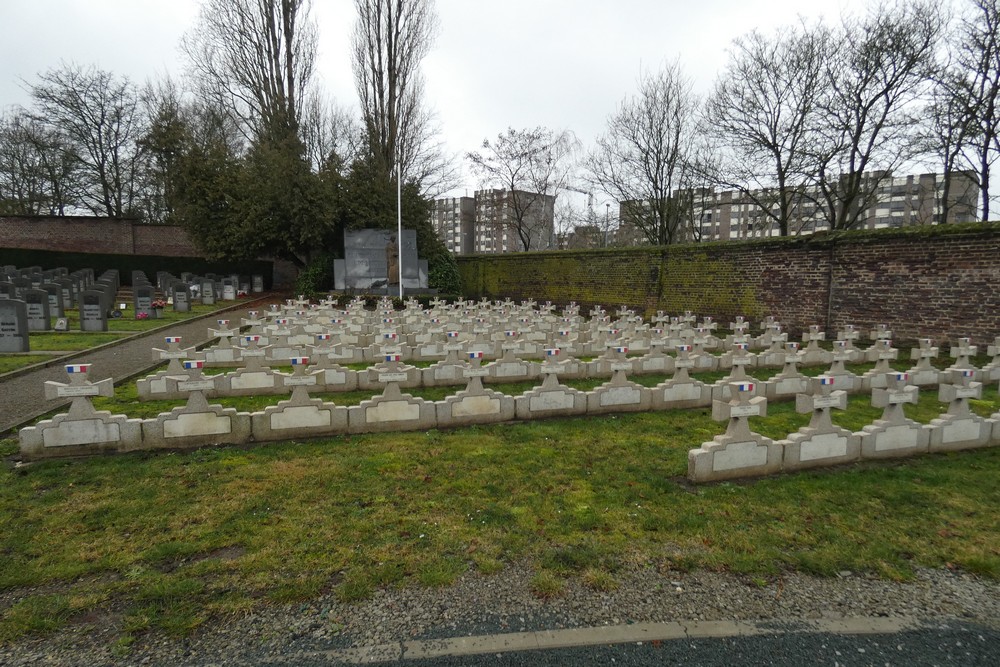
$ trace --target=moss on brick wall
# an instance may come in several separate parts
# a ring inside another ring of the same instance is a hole
[[[458,261],[467,297],[549,300],[561,305],[574,301],[585,307],[628,305],[649,316],[659,310],[674,314],[688,310],[726,322],[736,314],[755,319],[774,314],[795,334],[816,323],[832,335],[838,327],[849,322],[863,328],[886,322],[902,338],[929,336],[944,340],[968,334],[985,343],[1000,333],[1000,223],[969,224],[820,234],[812,236],[661,247],[525,253],[461,257]]]

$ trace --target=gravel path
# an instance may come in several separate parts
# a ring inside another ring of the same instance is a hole
[[[277,300],[272,296],[261,300],[245,301],[205,315],[108,345],[65,357],[66,362],[94,363],[92,381],[112,377],[116,383],[156,365],[151,356],[152,347],[163,346],[163,335],[182,335],[185,347],[196,346],[209,341],[208,328],[221,313],[249,310]],[[0,382],[0,435],[5,433],[31,419],[69,403],[64,399],[46,400],[44,396],[44,381],[66,382],[67,378],[62,361],[50,366],[21,374],[15,373]]]
[[[372,599],[356,604],[342,604],[329,595],[304,604],[266,607],[251,615],[208,623],[187,639],[175,640],[157,634],[139,637],[129,649],[115,656],[112,647],[118,637],[122,618],[112,610],[83,620],[44,640],[26,640],[0,650],[0,664],[7,665],[228,665],[270,662],[304,663],[317,652],[423,639],[647,622],[733,620],[772,620],[776,623],[828,618],[865,617],[905,617],[939,623],[951,618],[1000,629],[1000,583],[946,570],[919,569],[911,582],[899,583],[846,572],[829,579],[790,573],[759,586],[742,576],[707,572],[659,572],[650,566],[635,566],[618,574],[619,588],[610,592],[596,592],[572,580],[563,595],[549,600],[538,599],[530,593],[531,568],[513,564],[497,575],[465,574],[451,587],[440,589],[413,588],[380,590]]]

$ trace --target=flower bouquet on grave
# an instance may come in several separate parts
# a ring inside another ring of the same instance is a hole
[[[154,316],[157,318],[161,317],[165,308],[167,304],[165,300],[161,299],[154,299],[151,303],[151,307],[154,313]]]
[[[148,319],[149,315],[147,312],[141,311],[136,313],[135,319],[139,320],[143,320]]]

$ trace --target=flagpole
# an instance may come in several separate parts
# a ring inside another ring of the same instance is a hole
[[[397,238],[397,263],[398,273],[399,297],[401,301],[403,297],[403,257],[404,255],[402,247],[403,242],[402,229],[401,182],[402,178],[401,169],[401,164],[397,160],[397,223],[398,227]]]

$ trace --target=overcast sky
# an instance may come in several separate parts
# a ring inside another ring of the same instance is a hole
[[[843,11],[861,12],[867,3],[860,0],[436,0],[440,28],[435,47],[423,64],[428,102],[436,112],[449,150],[462,155],[509,126],[519,128],[539,126],[573,130],[586,147],[590,145],[619,101],[634,90],[639,71],[657,69],[665,61],[679,59],[698,91],[707,91],[726,60],[730,40],[756,27],[768,33],[803,18],[836,21]],[[184,65],[178,46],[181,36],[196,23],[200,0],[0,0],[0,108],[30,102],[21,82],[63,61],[95,65],[127,76],[140,83],[164,74],[181,75]],[[343,106],[356,106],[349,54],[351,32],[355,17],[353,0],[313,0],[320,37],[319,77],[325,89]],[[464,188],[475,189],[474,179],[467,174]]]

